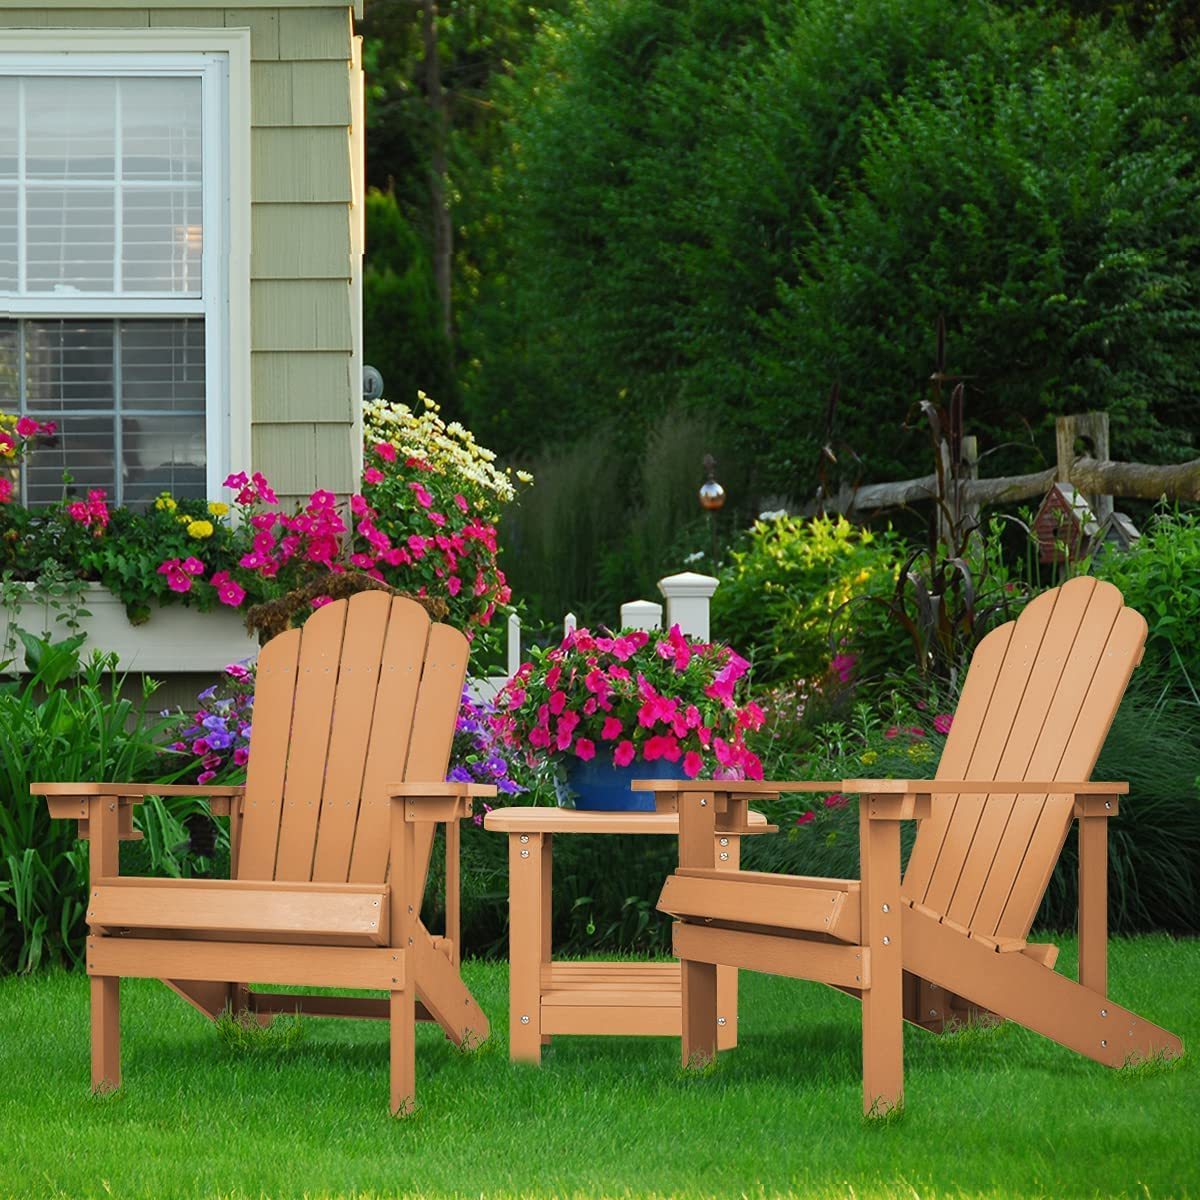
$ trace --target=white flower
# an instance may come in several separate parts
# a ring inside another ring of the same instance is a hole
[[[758,519],[762,521],[769,521],[782,519],[788,517],[790,513],[785,509],[779,509],[760,513]]]
[[[685,564],[693,564],[705,559],[705,551],[697,551],[686,556],[683,560]]]

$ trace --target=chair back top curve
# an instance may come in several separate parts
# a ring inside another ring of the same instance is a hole
[[[1147,629],[1143,616],[1126,606],[1116,586],[1088,577],[1078,577],[1035,598],[1016,619],[988,633],[975,651],[937,774],[941,779],[1088,781],[1131,675],[1142,656]],[[922,822],[905,873],[904,894],[950,921],[992,938],[1026,938],[1073,820],[1073,796],[990,794],[934,796],[931,816]]]
[[[260,651],[237,874],[239,879],[379,883],[386,882],[390,844],[390,802],[386,786],[403,780],[437,782],[445,779],[468,661],[469,643],[460,631],[432,621],[414,600],[370,590],[323,606],[298,629],[290,629],[270,640]]]

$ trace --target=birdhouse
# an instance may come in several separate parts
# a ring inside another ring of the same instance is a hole
[[[1099,524],[1085,498],[1070,483],[1056,482],[1045,497],[1034,519],[1033,528],[1040,547],[1039,557],[1042,563],[1058,563],[1085,555],[1099,530]]]
[[[1093,544],[1092,554],[1098,557],[1110,551],[1127,552],[1133,549],[1140,537],[1140,533],[1129,516],[1120,512],[1113,512],[1101,525]]]

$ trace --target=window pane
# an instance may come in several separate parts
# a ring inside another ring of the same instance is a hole
[[[205,407],[205,343],[203,322],[199,320],[169,321],[146,320],[121,322],[122,392],[122,408],[124,412],[149,411],[203,414]]]
[[[7,187],[0,183],[0,291],[15,291],[18,285],[18,248],[17,233],[18,201],[16,188]]]
[[[19,360],[18,323],[12,320],[0,320],[0,410],[14,413],[18,411],[19,391]]]
[[[62,422],[57,433],[47,444],[44,440],[28,454],[24,465],[28,503],[32,506],[57,503],[64,494],[63,472],[68,472],[72,478],[71,490],[79,496],[96,487],[105,490],[110,501],[116,497],[113,418],[109,417],[73,417],[67,422]]]
[[[65,179],[110,180],[114,177],[115,143],[116,79],[110,78],[70,77],[30,77],[25,80],[26,148],[26,175],[32,179]]]
[[[125,415],[122,426],[124,491],[124,502],[131,506],[144,506],[165,490],[179,496],[201,497],[206,493],[206,452],[204,416],[200,413],[177,416],[159,416]]]
[[[16,78],[0,76],[0,181],[16,179],[18,174],[18,154],[19,84]]]
[[[53,419],[64,427],[67,413],[112,412],[115,398],[114,381],[113,322],[100,320],[25,321],[26,410],[42,421]]]
[[[114,197],[112,189],[44,187],[28,187],[27,192],[27,291],[66,294],[81,292],[111,292],[113,288],[113,260]]]
[[[104,487],[111,499],[134,507],[146,504],[165,489],[180,496],[201,497],[206,494],[205,340],[203,320],[146,320],[128,321],[72,320],[50,321],[0,321],[0,404],[6,411],[21,411],[58,424],[59,432],[49,445],[39,446],[26,461],[26,485],[29,504],[55,503],[62,497],[62,472],[70,472],[75,492]],[[26,394],[22,403],[19,368],[24,353]]]
[[[126,78],[121,81],[122,178],[126,180],[147,180],[200,183],[201,178],[201,80],[197,77],[177,78]]]
[[[200,294],[202,281],[202,229],[201,188],[197,185],[177,188],[125,189],[123,198],[122,241],[123,291],[150,291]]]

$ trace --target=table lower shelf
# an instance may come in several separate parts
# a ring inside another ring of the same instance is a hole
[[[541,967],[541,1027],[543,1034],[642,1035],[681,1036],[680,968],[678,963],[641,963],[551,962]]]

